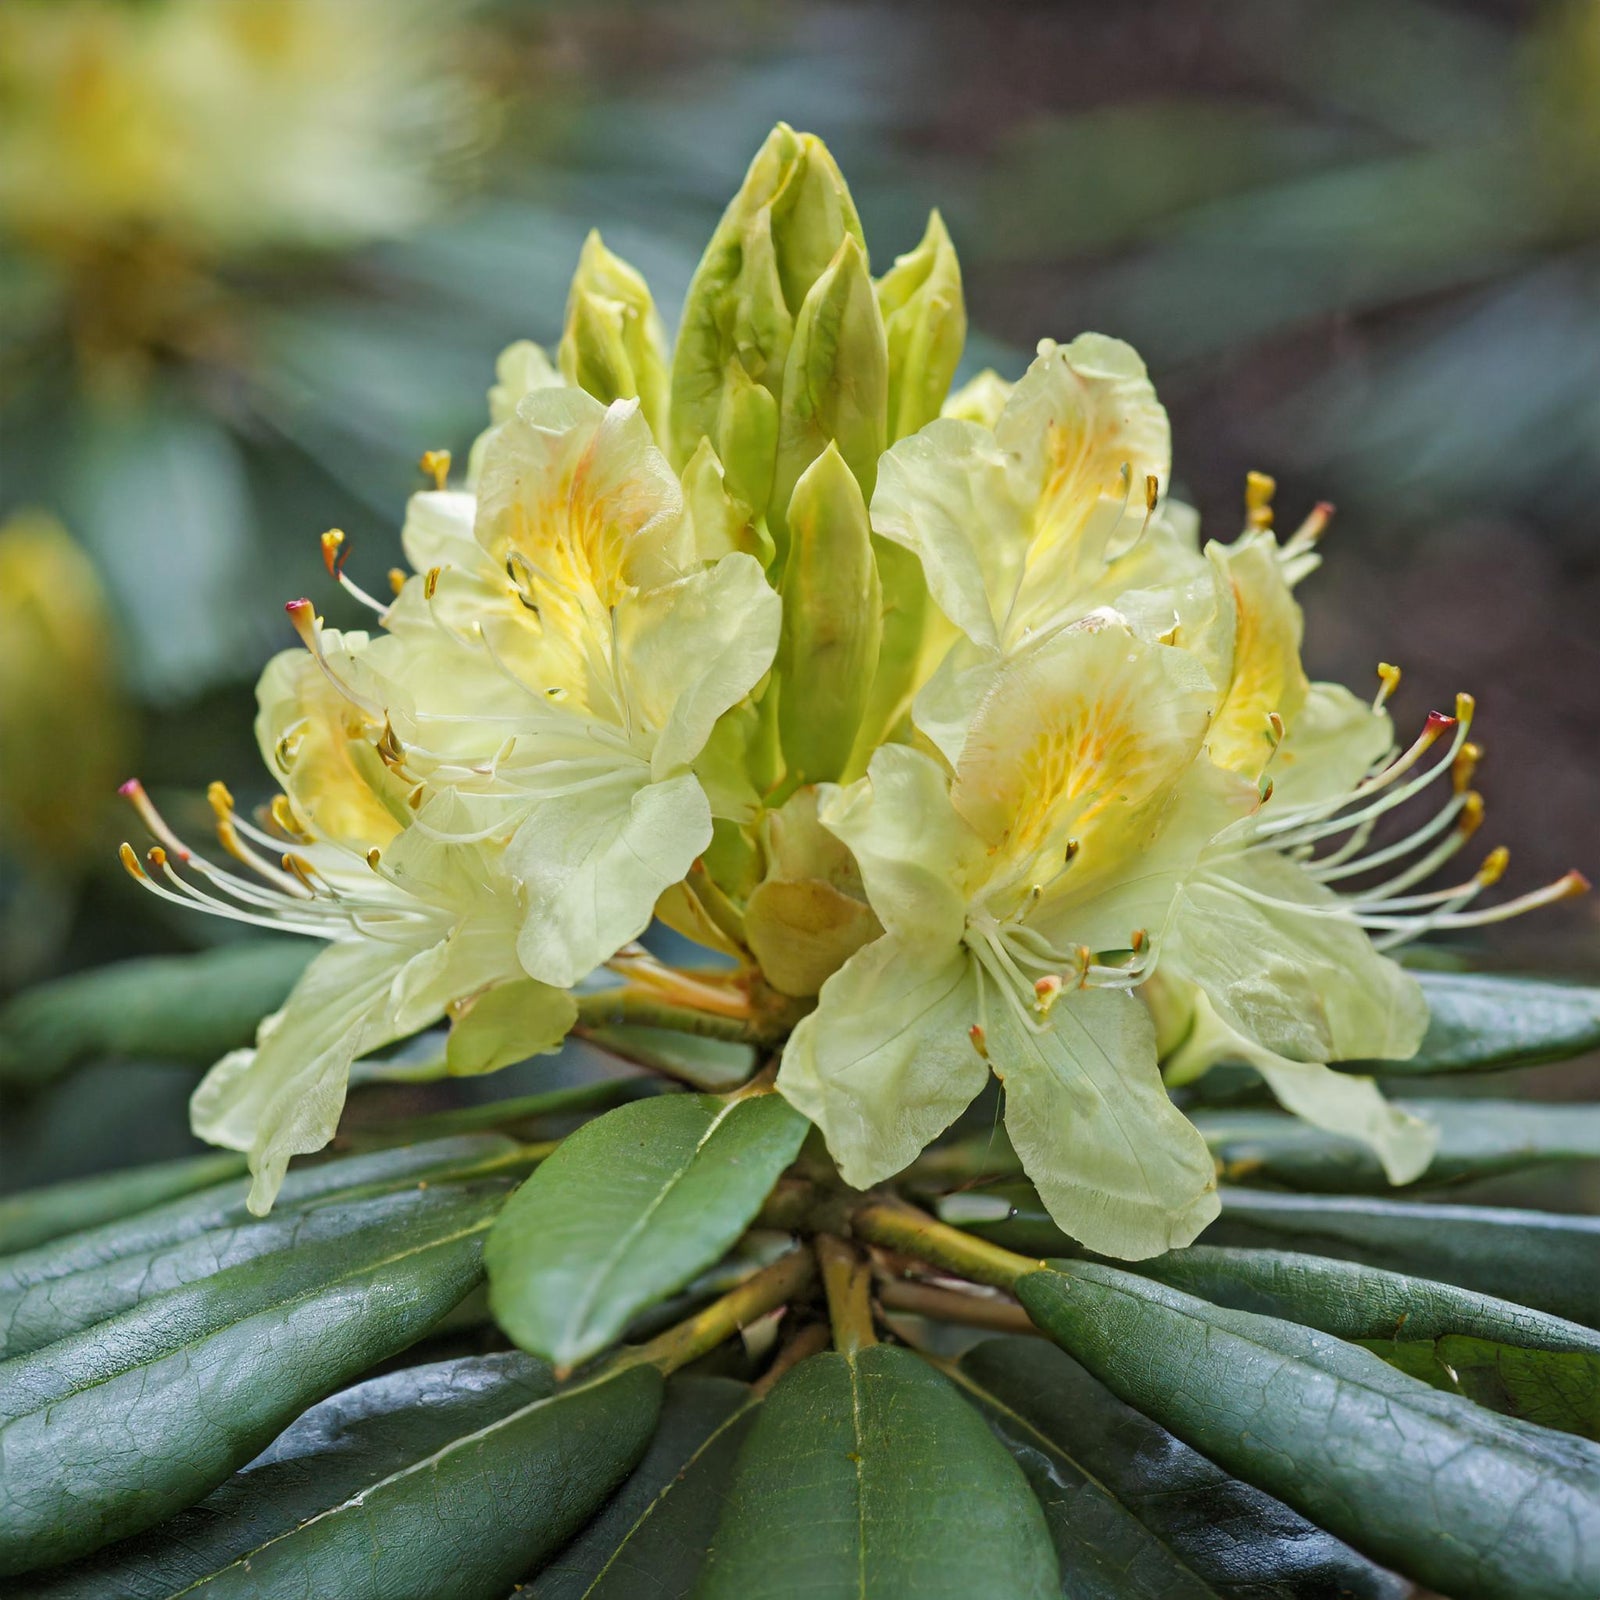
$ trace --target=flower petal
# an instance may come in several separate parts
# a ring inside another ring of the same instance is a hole
[[[890,935],[863,948],[823,985],[817,1009],[799,1023],[787,1044],[777,1082],[778,1091],[820,1128],[846,1182],[863,1189],[902,1170],[967,1107],[986,1082],[988,1070],[972,1044],[968,1031],[976,1015],[976,982],[970,957],[957,945],[936,956],[926,946],[909,948]]]
[[[1133,996],[1117,990],[1087,989],[1061,995],[1042,1034],[1029,1031],[1004,995],[988,1007],[988,1042],[992,1067],[1005,1084],[1005,1131],[1054,1221],[1089,1249],[1124,1259],[1140,1259],[1189,1244],[1219,1212],[1213,1162],[1203,1137],[1169,1099],[1157,1065],[1154,1028],[1145,1010]]]

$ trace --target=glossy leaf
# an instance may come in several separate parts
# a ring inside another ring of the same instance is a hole
[[[704,1563],[734,1461],[759,1404],[749,1386],[724,1378],[677,1377],[669,1382],[658,1430],[638,1466],[595,1520],[523,1589],[532,1600],[688,1600]]]
[[[0,1012],[0,1082],[36,1088],[85,1061],[100,1056],[136,1056],[208,1066],[228,1050],[251,1043],[259,1020],[279,1006],[317,948],[313,941],[294,939],[251,939],[195,955],[153,957],[103,967],[37,987],[9,1002]]]
[[[876,1344],[851,1355],[832,1352],[811,1357],[783,1377],[768,1397],[742,1450],[696,1600],[791,1600],[801,1574],[808,1600],[869,1596],[879,1600],[1044,1600],[1061,1592],[1056,1560],[1042,1512],[1019,1467],[950,1382],[908,1350]]]
[[[1231,1477],[1116,1397],[1069,1356],[1033,1337],[986,1340],[961,1358],[956,1374],[1024,1470],[1046,1514],[1064,1574],[1064,1592],[1080,1600],[1295,1600],[1306,1593],[1398,1600],[1409,1588],[1262,1491]]]
[[[494,1316],[517,1343],[563,1367],[571,1367],[614,1341],[633,1314],[682,1286],[721,1256],[748,1226],[784,1168],[794,1159],[809,1125],[778,1096],[768,1093],[726,1101],[707,1096],[672,1095],[627,1105],[586,1125],[564,1142],[512,1198],[492,1233],[487,1254]]]
[[[1251,1250],[1198,1245],[1138,1263],[1136,1271],[1199,1297],[1238,1310],[1285,1318],[1346,1339],[1436,1338],[1450,1334],[1466,1334],[1534,1349],[1586,1352],[1600,1357],[1600,1331],[1473,1290],[1344,1260],[1280,1250]]]
[[[1433,1159],[1414,1187],[1473,1180],[1536,1165],[1600,1158],[1600,1105],[1563,1105],[1494,1100],[1436,1100],[1398,1101],[1399,1108],[1431,1122],[1439,1131],[1439,1143]],[[1241,1110],[1237,1111],[1196,1111],[1191,1118],[1206,1137],[1226,1182],[1273,1185],[1327,1193],[1392,1192],[1374,1151],[1365,1143],[1326,1132],[1283,1112]]]
[[[0,1573],[68,1559],[144,1529],[199,1499],[247,1461],[305,1407],[415,1341],[455,1306],[479,1279],[482,1236],[503,1200],[503,1186],[489,1185],[398,1224],[388,1221],[346,1238],[265,1256],[161,1295],[35,1352],[0,1365]]]
[[[236,1176],[245,1170],[245,1156],[229,1151],[140,1166],[47,1186],[0,1198],[0,1254],[20,1251],[61,1236],[134,1213]]]
[[[0,1260],[0,1296],[12,1296],[24,1288],[180,1243],[209,1231],[255,1222],[244,1203],[250,1184],[243,1180],[227,1182]],[[440,1139],[428,1143],[328,1161],[292,1171],[280,1191],[275,1211],[311,1204],[336,1194],[348,1197],[454,1177],[489,1176],[503,1170],[517,1170],[521,1152],[512,1140],[490,1135]]]
[[[425,1215],[460,1210],[460,1188],[446,1184],[412,1186],[350,1202],[333,1198],[318,1205],[278,1210],[267,1217],[209,1231],[172,1246],[138,1253],[68,1275],[0,1294],[0,1357],[10,1359],[32,1352],[170,1290],[198,1282],[246,1262],[283,1251],[308,1251],[387,1226],[408,1226]]]
[[[1600,1048],[1600,989],[1516,977],[1421,971],[1415,973],[1430,1007],[1429,1029],[1416,1055],[1404,1062],[1332,1063],[1343,1070],[1375,1072],[1387,1077],[1420,1076],[1443,1072],[1494,1070],[1567,1059]]]
[[[1600,1358],[1591,1353],[1533,1350],[1459,1334],[1433,1339],[1362,1340],[1362,1344],[1394,1367],[1445,1392],[1462,1395],[1479,1405],[1550,1428],[1600,1441]]]
[[[1600,1546],[1588,1534],[1600,1518],[1600,1447],[1493,1413],[1397,1372],[1367,1350],[1288,1322],[1221,1308],[1134,1274],[1097,1263],[1065,1262],[1021,1277],[1016,1292],[1035,1321],[1115,1393],[1225,1469],[1257,1485],[1364,1552],[1462,1600],[1584,1600],[1600,1589]]]
[[[554,1381],[545,1365],[519,1352],[417,1366],[383,1375],[336,1394],[305,1412],[258,1457],[198,1504],[143,1534],[117,1543],[80,1562],[23,1581],[12,1592],[13,1600],[168,1600],[262,1546],[463,1436],[553,1393]]]
[[[1231,1188],[1222,1190],[1223,1210],[1197,1243],[1252,1249],[1293,1250],[1353,1261],[1453,1284],[1592,1326],[1600,1326],[1600,1218],[1516,1209],[1405,1202],[1364,1197],[1304,1196]],[[940,1203],[940,1216],[1008,1247],[1030,1255],[1077,1254],[1077,1246],[1057,1229],[1027,1185],[1004,1185],[977,1194],[952,1196]]]

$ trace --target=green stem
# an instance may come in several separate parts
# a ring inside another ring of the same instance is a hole
[[[858,1250],[832,1234],[823,1234],[816,1237],[815,1246],[821,1269],[835,1345],[843,1354],[850,1355],[877,1342],[871,1306],[871,1269]]]
[[[690,1318],[646,1344],[622,1353],[614,1364],[617,1369],[644,1364],[654,1365],[668,1375],[711,1351],[745,1327],[802,1293],[814,1281],[816,1262],[811,1250],[795,1249],[744,1281],[741,1285]]]
[[[1020,1277],[1044,1265],[1040,1260],[1026,1258],[941,1223],[910,1206],[889,1198],[870,1201],[851,1215],[851,1231],[858,1238],[922,1259],[978,1282],[1010,1290]]]
[[[676,1005],[632,990],[617,989],[578,996],[579,1017],[576,1030],[581,1035],[594,1030],[618,1027],[656,1027],[731,1042],[759,1043],[762,1037],[753,1019],[741,1019]]]
[[[895,1279],[879,1284],[879,1299],[886,1311],[898,1311],[935,1320],[1008,1333],[1033,1334],[1039,1332],[1024,1310],[1015,1302],[939,1288],[933,1285]]]

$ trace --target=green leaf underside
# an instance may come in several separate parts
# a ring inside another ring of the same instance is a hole
[[[461,1214],[465,1200],[460,1186],[439,1183],[422,1188],[415,1185],[355,1201],[330,1200],[315,1206],[290,1209],[238,1226],[209,1231],[162,1250],[144,1252],[0,1296],[0,1358],[20,1357],[173,1289],[200,1282],[230,1268],[283,1251],[306,1252],[392,1227],[411,1226],[427,1216]],[[467,1198],[465,1204],[481,1212],[480,1200]],[[509,1195],[509,1184],[501,1183],[493,1192]]]
[[[375,1378],[335,1395],[305,1412],[258,1457],[195,1506],[144,1534],[117,1543],[78,1563],[35,1576],[9,1591],[18,1600],[166,1600],[361,1491],[445,1447],[450,1441],[553,1393],[554,1381],[545,1365],[519,1352],[418,1366]]]
[[[523,1591],[534,1600],[687,1600],[702,1569],[737,1453],[754,1419],[757,1403],[749,1386],[725,1378],[677,1377],[668,1383],[659,1426],[639,1465],[596,1517]]]
[[[155,957],[115,964],[37,987],[0,1008],[0,1081],[35,1088],[97,1056],[129,1056],[207,1066],[228,1050],[249,1044],[261,1019],[280,1005],[317,948],[313,940],[251,939],[195,955]]]
[[[1502,1299],[1452,1285],[1348,1261],[1289,1251],[1240,1249],[1198,1245],[1138,1263],[1134,1270],[1183,1291],[1233,1309],[1284,1318],[1350,1340],[1407,1338],[1432,1339],[1458,1333],[1526,1348],[1600,1356],[1600,1331]]]
[[[122,1218],[244,1173],[245,1156],[231,1152],[214,1152],[41,1187],[0,1198],[0,1257],[118,1218]]]
[[[1397,1102],[1398,1108],[1425,1119],[1439,1130],[1439,1145],[1429,1167],[1411,1188],[1466,1181],[1548,1163],[1600,1159],[1600,1105],[1532,1104],[1526,1102],[1436,1099]],[[1194,1111],[1192,1119],[1208,1141],[1226,1182],[1275,1185],[1325,1193],[1387,1193],[1392,1189],[1371,1146],[1321,1130],[1288,1114],[1270,1111]]]
[[[1435,1204],[1362,1197],[1302,1196],[1225,1187],[1221,1217],[1206,1229],[1198,1243],[1256,1250],[1288,1250],[1353,1261],[1456,1285],[1593,1327],[1600,1326],[1600,1218],[1516,1209]],[[941,1214],[990,1240],[1029,1255],[1074,1254],[1077,1245],[1059,1232],[1027,1185],[1010,1184],[986,1190],[981,1197],[984,1214],[974,1215],[980,1197],[962,1195],[940,1207]]]
[[[495,1317],[517,1343],[567,1368],[615,1341],[633,1314],[678,1289],[721,1256],[748,1226],[784,1168],[794,1159],[809,1125],[779,1097],[763,1093],[727,1102],[705,1096],[675,1095],[637,1102],[589,1123],[568,1139],[515,1194],[492,1233],[487,1256]]]
[[[497,1184],[397,1224],[392,1220],[350,1236],[247,1261],[201,1282],[179,1287],[26,1356],[0,1364],[0,1574],[69,1559],[151,1526],[214,1489],[305,1408],[422,1337],[479,1281],[482,1236],[504,1196]]]
[[[973,1600],[1044,1600],[1061,1592],[1056,1559],[1042,1511],[1016,1463],[950,1382],[908,1350],[876,1344],[851,1355],[831,1352],[809,1358],[780,1380],[758,1414],[739,1459],[696,1600],[793,1600],[797,1575],[804,1574],[806,1600]]]
[[[27,1287],[180,1243],[205,1232],[255,1222],[245,1205],[249,1182],[227,1182],[43,1246],[0,1259],[0,1295],[10,1295]],[[427,1181],[494,1173],[518,1154],[515,1142],[492,1134],[442,1140],[329,1161],[291,1171],[280,1191],[273,1214],[319,1202],[336,1195],[346,1200]]]
[[[1430,1010],[1430,1026],[1416,1055],[1405,1061],[1331,1063],[1342,1071],[1373,1072],[1385,1077],[1420,1076],[1444,1072],[1493,1070],[1569,1059],[1600,1047],[1600,989],[1516,977],[1419,971],[1413,974],[1421,985]]]
[[[1308,1593],[1346,1596],[1350,1600],[1399,1600],[1409,1587],[1265,1493],[1228,1475],[1116,1397],[1072,1359],[1042,1340],[1017,1337],[988,1340],[962,1356],[957,1374],[1021,1465],[1045,1511],[1064,1574],[1064,1592],[1081,1600],[1295,1600]]]
[[[1600,1517],[1600,1449],[1582,1440],[1497,1415],[1397,1372],[1365,1349],[1295,1324],[1218,1307],[1144,1278],[1096,1263],[1066,1262],[1023,1276],[1016,1290],[1035,1321],[1114,1392],[1225,1469],[1269,1492],[1366,1553],[1461,1600],[1586,1600],[1600,1589],[1600,1545],[1590,1536]]]
[[[1357,1341],[1394,1367],[1447,1393],[1457,1394],[1494,1411],[1593,1440],[1600,1440],[1600,1357],[1590,1353],[1532,1350],[1466,1335],[1452,1334],[1436,1339],[1372,1339]]]

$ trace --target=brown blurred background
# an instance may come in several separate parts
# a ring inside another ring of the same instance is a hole
[[[1285,525],[1323,498],[1339,506],[1320,571],[1303,588],[1312,674],[1366,685],[1379,658],[1402,664],[1401,728],[1466,687],[1478,696],[1488,843],[1511,845],[1511,885],[1529,888],[1575,865],[1600,880],[1600,2],[1197,0],[791,4],[778,0],[468,4],[447,0],[10,0],[0,28],[0,523],[0,601],[8,620],[0,655],[0,948],[8,988],[122,955],[194,948],[224,931],[138,895],[116,870],[114,781],[133,769],[182,818],[216,775],[247,799],[266,792],[250,737],[251,685],[266,655],[290,642],[280,602],[310,592],[333,621],[350,621],[321,569],[316,535],[335,524],[352,535],[351,573],[380,588],[421,450],[471,439],[498,348],[519,335],[554,341],[577,248],[591,224],[645,272],[670,319],[714,219],[770,123],[780,117],[824,135],[852,183],[880,271],[940,206],[962,256],[972,327],[968,365],[1018,373],[1037,339],[1099,328],[1139,347],[1174,418],[1177,484],[1222,538],[1239,526],[1246,469],[1275,473]],[[1593,978],[1600,969],[1600,895],[1464,941],[1474,959]],[[228,93],[190,93],[184,73],[231,61]]]

